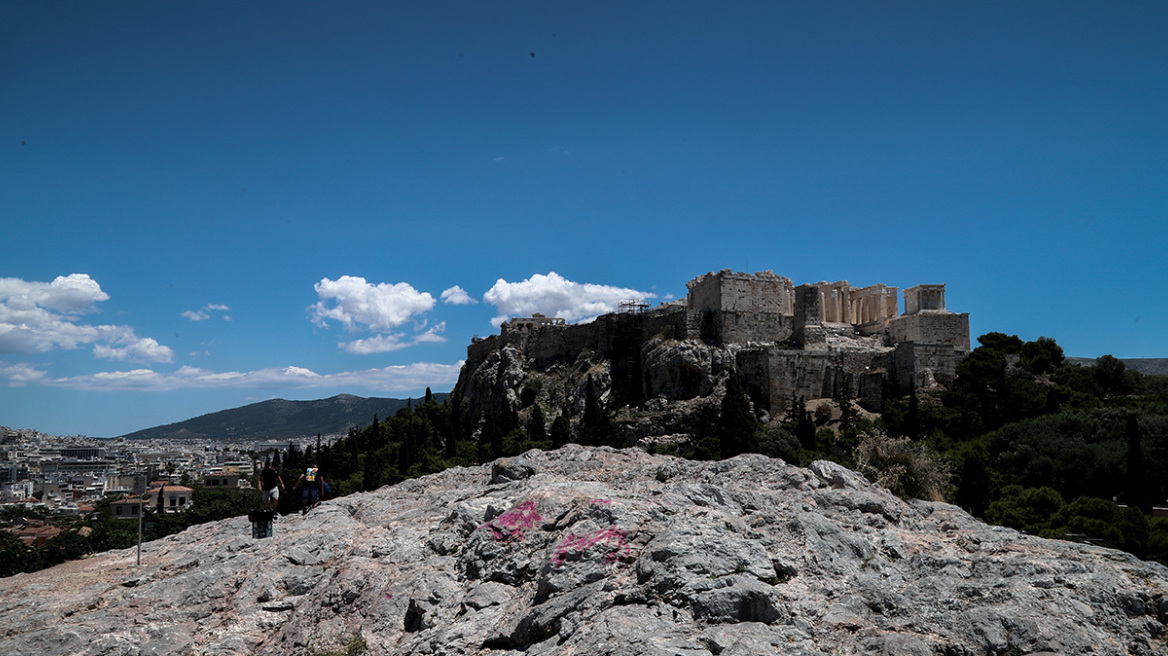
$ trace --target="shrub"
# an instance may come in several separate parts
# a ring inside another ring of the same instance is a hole
[[[881,431],[868,431],[861,436],[854,455],[858,470],[874,482],[887,488],[894,494],[904,499],[915,498],[933,501],[944,501],[944,491],[951,476],[948,464],[922,443],[914,442],[906,438],[893,438]]]

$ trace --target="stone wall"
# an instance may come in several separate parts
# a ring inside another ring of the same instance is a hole
[[[906,392],[914,388],[922,390],[936,389],[950,384],[956,379],[956,367],[965,354],[954,351],[949,345],[939,344],[917,344],[909,342],[904,342],[897,345],[894,352],[892,366],[892,382],[902,391]]]
[[[817,352],[771,347],[760,347],[740,350],[736,358],[740,378],[754,401],[773,415],[785,411],[789,406],[793,397],[810,398],[820,398],[830,396],[833,385],[839,378],[835,355],[823,351]]]
[[[795,296],[793,338],[806,350],[817,350],[826,349],[827,333],[823,328],[822,310],[820,305],[821,299],[819,289],[816,285],[807,284],[796,287]]]
[[[790,337],[789,322],[780,318],[794,316],[794,288],[791,280],[768,271],[753,274],[733,273],[729,269],[697,277],[688,283],[687,306],[699,323],[697,332],[700,338],[715,343],[775,342]]]
[[[970,348],[968,313],[930,312],[924,312],[915,314],[903,315],[888,322],[888,341],[890,346],[905,342],[924,344],[945,344],[966,354]]]
[[[715,315],[715,323],[719,328],[716,343],[725,344],[744,344],[752,342],[772,343],[785,341],[793,335],[794,319],[791,315],[769,312],[724,311]]]
[[[558,361],[572,362],[586,349],[599,350],[599,336],[594,324],[574,324],[565,326],[547,326],[531,332],[528,337],[525,352],[537,367],[544,368]]]
[[[651,339],[656,336],[661,336],[667,339],[684,340],[689,338],[690,326],[690,314],[684,304],[667,304],[643,313],[643,335],[646,340]]]

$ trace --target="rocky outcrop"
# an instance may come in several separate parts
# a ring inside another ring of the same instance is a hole
[[[533,452],[479,467],[456,469],[368,493],[328,501],[308,515],[280,518],[272,538],[252,539],[245,518],[204,525],[144,546],[140,567],[131,548],[0,581],[0,653],[12,656],[138,654],[309,656],[330,653],[411,654],[601,654],[677,656],[784,654],[1167,654],[1168,569],[1110,549],[1037,538],[981,523],[950,504],[902,501],[838,465],[819,461],[806,470],[754,454],[720,462],[693,462],[631,450],[570,446],[554,452]]]
[[[697,341],[655,340],[646,343],[642,349],[642,357],[647,395],[651,398],[663,398],[673,400],[685,400],[712,395],[719,381],[735,369],[734,356],[732,348],[711,346]]]

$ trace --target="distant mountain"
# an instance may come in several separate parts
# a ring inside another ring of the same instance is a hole
[[[1137,371],[1146,375],[1168,375],[1168,358],[1121,358],[1120,360],[1125,364],[1126,368]],[[1091,358],[1077,357],[1067,357],[1066,361],[1070,363],[1085,366],[1090,366],[1095,364],[1095,359]]]
[[[141,430],[122,436],[128,439],[173,439],[196,438],[208,439],[287,438],[344,433],[352,426],[362,427],[370,424],[374,415],[384,418],[394,414],[411,401],[405,399],[371,398],[342,394],[327,399],[304,401],[270,400],[208,414],[179,422]],[[439,402],[444,401],[448,394],[442,393],[432,395]],[[414,404],[421,401],[413,398]]]

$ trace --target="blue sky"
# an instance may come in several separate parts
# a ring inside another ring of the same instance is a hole
[[[684,296],[686,281],[711,270],[773,270],[799,283],[846,280],[856,285],[946,283],[948,308],[970,313],[973,336],[992,331],[1056,339],[1070,356],[1168,357],[1168,4],[1161,2],[416,2],[8,2],[0,12],[0,425],[108,437],[270,398],[313,399],[341,393],[403,397],[451,389],[470,337],[492,333],[501,317],[540,311],[580,321],[634,295],[654,303]]]

